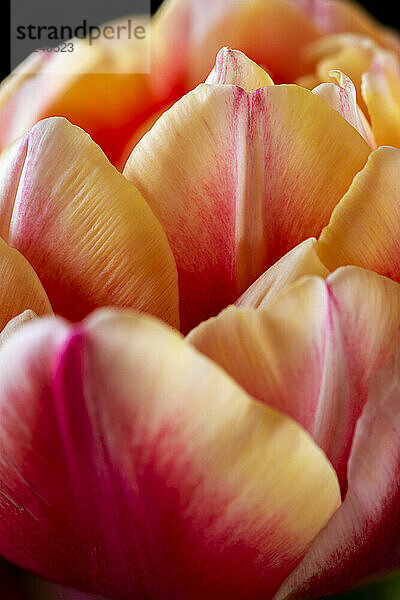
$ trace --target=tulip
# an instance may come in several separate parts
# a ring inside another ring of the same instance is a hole
[[[53,59],[39,57],[43,68],[32,78],[17,73],[3,88],[0,110],[3,149],[0,166],[0,556],[26,572],[20,586],[5,563],[0,572],[13,595],[34,586],[42,599],[258,600],[315,599],[350,589],[372,577],[381,577],[400,566],[398,496],[400,414],[398,408],[400,306],[399,215],[400,137],[399,44],[395,36],[348,3],[275,0],[215,3],[175,0],[163,6],[153,25],[154,70],[150,75],[120,74],[119,67],[129,56],[129,46],[111,50],[114,72],[99,74],[110,55],[94,43],[93,72],[80,76],[54,77]],[[21,119],[20,106],[31,94],[37,99]],[[39,90],[47,80],[49,98]]]

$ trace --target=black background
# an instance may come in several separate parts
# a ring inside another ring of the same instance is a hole
[[[400,18],[396,9],[400,3],[396,0],[363,0],[359,2],[377,18],[381,22],[395,28],[400,29]],[[0,76],[0,81],[8,74],[10,69],[9,50],[10,46],[9,39],[9,31],[10,15],[9,0],[0,0],[1,12],[1,23],[3,24],[2,39],[2,58]],[[152,0],[151,5],[153,14],[162,2],[158,0]]]

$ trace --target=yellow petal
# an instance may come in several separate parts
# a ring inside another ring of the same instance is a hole
[[[323,263],[332,270],[342,265],[358,265],[372,270],[400,282],[400,150],[389,147],[380,147],[371,154],[365,168],[355,177],[351,186],[334,211],[329,224],[322,232],[317,244],[316,249]]]
[[[173,325],[178,325],[178,294],[176,266],[164,232],[146,203],[137,191],[108,161],[102,152],[85,132],[59,117],[40,122],[4,154],[0,162],[0,235],[28,259],[38,274],[56,312],[75,320],[87,314],[96,307],[106,305],[130,306],[153,314]]]
[[[362,76],[362,93],[369,112],[375,137],[378,145],[392,145],[400,148],[400,63],[396,60],[394,56],[382,52],[376,55],[369,68]]]
[[[39,315],[43,315],[52,311],[47,295],[37,275],[32,267],[26,259],[16,250],[9,247],[0,237],[0,332],[5,327],[10,320],[29,308]]]
[[[356,90],[356,100],[362,111],[368,114],[364,100],[361,91],[362,74],[369,69],[372,59],[379,50],[379,46],[370,39],[362,36],[350,33],[343,33],[329,36],[324,36],[309,46],[305,51],[309,68],[317,79],[319,83],[337,81],[329,74],[333,70],[340,71],[350,78],[354,85]]]

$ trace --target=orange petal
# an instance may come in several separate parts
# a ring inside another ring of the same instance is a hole
[[[26,309],[25,311],[19,314],[11,319],[0,333],[0,345],[4,343],[8,338],[24,324],[38,317],[32,310]]]
[[[247,0],[240,2],[229,0],[172,0],[164,4],[154,23],[152,32],[155,43],[153,49],[153,63],[168,77],[160,78],[159,86],[171,88],[178,81],[184,81],[186,89],[191,89],[205,78],[215,60],[215,56],[222,46],[227,46],[239,49],[257,63],[266,67],[275,81],[292,81],[303,72],[303,63],[301,49],[307,44],[317,38],[319,34],[317,27],[297,3],[285,0]]]
[[[362,76],[362,93],[370,115],[373,129],[378,145],[392,145],[400,148],[400,62],[387,53],[382,52],[376,55],[369,68]]]
[[[306,238],[317,235],[328,222],[332,210],[349,186],[354,176],[364,165],[370,150],[358,132],[324,102],[309,91],[297,86],[267,86],[249,94],[239,87],[220,85],[201,85],[184,97],[160,118],[134,149],[124,170],[125,176],[137,186],[164,227],[178,265],[182,323],[184,331],[233,302],[259,275],[291,249]]]
[[[70,53],[56,53],[32,54],[0,87],[0,149],[6,147],[32,127],[38,120],[52,116],[63,116],[89,133],[101,146],[112,162],[117,162],[125,144],[139,124],[145,120],[154,109],[158,101],[151,92],[149,74],[138,72],[146,66],[146,56],[141,56],[141,45],[146,53],[146,46],[136,40],[123,40],[113,41],[95,40],[91,46],[81,40],[73,39],[74,51]],[[133,28],[138,17],[130,17]]]
[[[55,311],[71,319],[78,319],[98,306],[107,305],[130,306],[153,314],[174,325],[178,324],[178,296],[176,266],[164,232],[146,203],[133,186],[111,166],[102,152],[83,131],[60,118],[53,118],[41,122],[6,152],[0,163],[0,234],[29,260],[42,281]]]
[[[367,268],[400,282],[400,150],[389,147],[382,147],[372,152],[365,167],[355,178],[350,188],[333,212],[329,225],[321,233],[316,249],[322,261],[331,271],[339,266],[353,264]]]
[[[0,237],[0,332],[6,326],[9,321],[27,309],[31,309],[39,315],[43,315],[52,311],[47,295],[39,279],[34,270],[27,260],[16,250],[9,247]]]

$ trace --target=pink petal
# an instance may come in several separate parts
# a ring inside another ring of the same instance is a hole
[[[399,544],[400,522],[399,502],[400,488],[400,343],[396,350],[376,375],[370,387],[368,399],[356,428],[348,468],[348,490],[344,503],[316,539],[299,567],[292,573],[276,595],[274,600],[283,600],[291,596],[312,599],[346,590],[374,575],[382,575],[400,566],[400,548]]]
[[[3,153],[0,159],[0,235],[26,258],[35,270],[49,298],[54,311],[71,320],[79,320],[97,307],[106,305],[127,306],[153,314],[174,326],[179,324],[177,268],[164,231],[147,204],[137,191],[109,162],[101,150],[84,131],[61,118],[52,118],[39,122],[35,127]],[[38,304],[24,304],[24,297],[17,305],[20,309],[13,316],[25,308],[31,308],[41,315]]]
[[[68,586],[120,599],[145,598],[247,600],[269,598],[302,557],[310,544],[341,502],[336,474],[322,452],[295,422],[252,399],[215,365],[193,349],[178,333],[151,317],[108,311],[94,314],[87,322],[71,328],[59,319],[36,320],[17,331],[0,349],[0,481],[1,505],[0,552],[16,564]]]
[[[248,393],[261,401],[282,411],[298,421],[313,437],[316,442],[324,451],[336,469],[343,492],[346,488],[346,468],[355,425],[366,399],[368,380],[384,359],[392,352],[400,323],[400,285],[369,271],[353,267],[336,270],[326,281],[316,277],[306,277],[285,290],[269,303],[262,303],[259,310],[231,307],[222,312],[219,316],[200,325],[189,334],[188,339],[195,347],[224,368]]]

